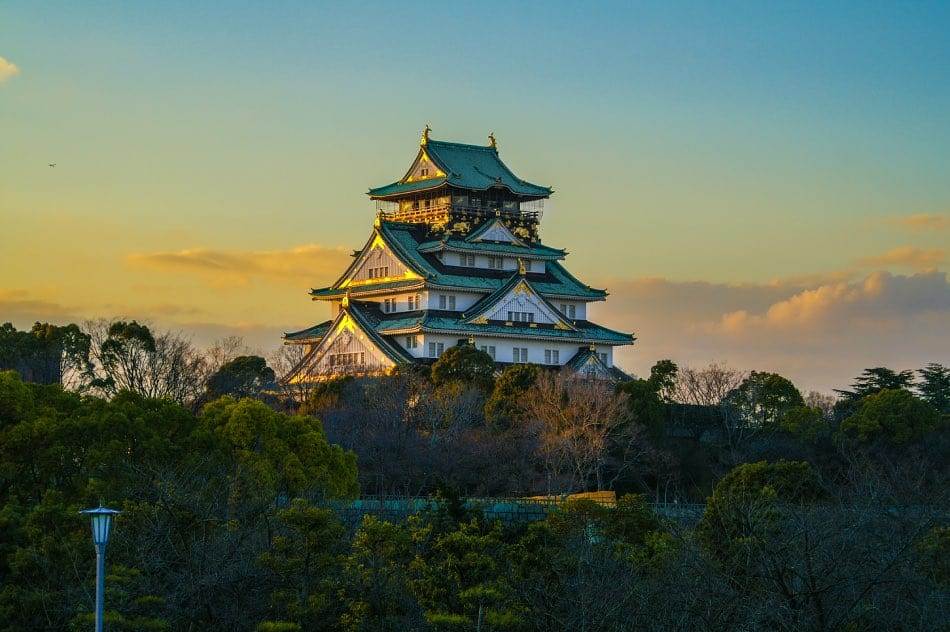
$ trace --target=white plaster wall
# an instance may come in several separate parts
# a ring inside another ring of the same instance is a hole
[[[464,264],[464,255],[461,253],[450,252],[443,254],[443,261],[446,265],[467,267],[471,267]],[[514,271],[518,269],[518,258],[513,256],[508,255],[503,257],[503,261],[502,270]],[[489,255],[475,254],[475,268],[490,269]],[[531,267],[529,271],[535,273],[545,273],[545,262],[538,260],[530,260]]]

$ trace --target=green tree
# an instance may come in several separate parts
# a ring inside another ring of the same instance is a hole
[[[917,390],[922,398],[944,414],[950,413],[950,368],[936,363],[931,363],[918,371],[921,379],[917,386]]]
[[[885,389],[867,396],[861,400],[855,413],[841,423],[841,432],[864,443],[881,441],[894,444],[906,444],[916,440],[937,428],[939,421],[939,414],[935,408],[906,390]]]
[[[885,367],[866,368],[855,380],[851,385],[850,390],[836,389],[834,390],[842,396],[844,402],[855,402],[867,396],[886,389],[892,390],[909,389],[914,386],[914,377],[913,372],[908,370],[897,372]]]
[[[353,538],[350,552],[343,561],[344,579],[345,612],[341,618],[342,627],[351,632],[395,632],[411,628],[414,622],[417,626],[421,621],[421,609],[408,593],[408,567],[414,556],[414,549],[409,530],[405,525],[398,525],[383,521],[367,514]]]
[[[818,472],[805,462],[783,460],[773,463],[763,461],[742,464],[734,468],[719,481],[707,501],[705,511],[696,529],[697,539],[714,557],[730,566],[741,565],[751,550],[763,546],[780,520],[782,503],[814,503],[824,495]]]
[[[329,443],[318,420],[312,417],[279,413],[257,400],[224,397],[206,405],[198,419],[196,435],[201,444],[223,452],[229,463],[233,463],[232,493],[237,498],[246,493],[281,494],[291,497],[316,491],[329,498],[352,498],[358,494],[358,488],[355,455]]]
[[[209,398],[213,399],[226,395],[237,397],[259,397],[264,391],[275,388],[275,373],[267,364],[264,358],[257,356],[239,356],[222,365],[208,380],[207,388]]]
[[[831,427],[820,409],[806,406],[798,406],[788,410],[778,419],[778,427],[805,443],[813,444],[823,437],[830,436]]]
[[[653,386],[664,402],[668,403],[672,402],[672,393],[675,387],[679,372],[678,366],[671,360],[666,359],[657,361],[651,369],[649,381]]]
[[[523,625],[520,609],[503,572],[506,558],[506,550],[500,525],[487,526],[477,519],[459,524],[457,530],[439,531],[423,521],[414,521],[412,525],[412,538],[419,548],[417,555],[410,564],[410,589],[425,611],[427,621],[437,630],[469,630],[479,627],[490,630],[517,630]]]
[[[774,373],[752,371],[739,386],[726,396],[726,402],[735,408],[743,418],[752,423],[762,426],[773,424],[789,409],[805,405],[802,395],[788,379]]]
[[[477,350],[472,344],[460,344],[446,350],[433,365],[431,371],[431,378],[434,384],[441,386],[452,383],[460,383],[475,386],[487,392],[491,390],[494,380],[495,362],[487,353]]]
[[[343,529],[332,510],[314,507],[304,499],[295,499],[289,506],[277,513],[276,533],[273,537],[269,548],[260,558],[261,564],[270,571],[271,611],[270,619],[258,625],[258,630],[274,630],[283,625],[292,630],[334,630],[339,608],[334,590],[337,567],[342,549]]]
[[[529,364],[516,364],[505,368],[495,381],[494,387],[484,406],[485,417],[488,422],[500,427],[509,427],[514,423],[521,420],[524,414],[523,396],[535,383],[540,369],[537,365]]]

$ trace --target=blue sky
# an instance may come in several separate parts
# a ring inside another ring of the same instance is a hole
[[[23,321],[43,315],[24,300],[69,314],[152,313],[174,325],[273,327],[309,324],[313,309],[300,292],[333,281],[322,267],[292,273],[284,286],[190,278],[187,270],[161,271],[137,265],[151,253],[214,251],[240,256],[288,252],[313,244],[333,254],[362,242],[373,216],[364,191],[402,176],[426,121],[437,138],[481,143],[494,130],[504,159],[521,176],[556,188],[542,228],[546,242],[569,249],[571,270],[595,284],[621,289],[651,278],[687,288],[689,283],[788,288],[789,296],[833,283],[859,283],[876,271],[903,277],[945,270],[948,232],[900,224],[905,217],[945,217],[950,205],[950,3],[929,3],[422,3],[2,2],[0,6],[0,56],[19,70],[0,84],[0,213],[9,229],[0,239],[0,287],[20,302],[7,308]],[[636,303],[623,313],[607,312],[615,325],[640,331],[645,353],[628,359],[640,369],[659,355],[691,352],[646,344]],[[725,343],[708,358],[729,360],[730,347]],[[39,265],[21,265],[38,250],[46,254]],[[656,332],[652,340],[678,339],[677,332]],[[872,361],[849,353],[848,362]]]

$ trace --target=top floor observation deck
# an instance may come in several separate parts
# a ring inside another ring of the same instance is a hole
[[[526,223],[539,223],[542,218],[544,210],[544,199],[525,201],[469,195],[446,195],[426,196],[397,200],[376,200],[376,212],[385,219],[395,221],[410,223],[436,223],[452,218],[478,220],[494,217],[507,217]]]

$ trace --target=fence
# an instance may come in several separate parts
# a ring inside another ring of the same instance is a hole
[[[328,501],[326,505],[335,510],[345,524],[354,527],[360,523],[365,515],[373,515],[380,519],[395,522],[401,521],[412,515],[438,508],[440,501],[434,498],[368,496],[352,501]],[[463,500],[464,507],[481,511],[486,518],[499,520],[506,524],[513,524],[544,520],[549,514],[576,497],[542,497],[538,498],[467,498]],[[694,523],[702,516],[704,504],[667,502],[649,504],[654,513],[666,519],[684,523]],[[615,506],[617,501],[603,497],[589,498],[606,506]]]

